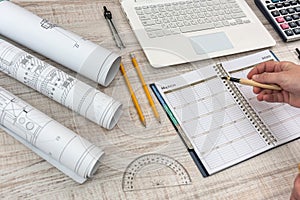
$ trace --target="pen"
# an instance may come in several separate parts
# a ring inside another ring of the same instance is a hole
[[[142,82],[142,86],[146,95],[150,105],[153,111],[155,116],[159,123],[161,123],[159,114],[157,110],[153,100],[150,94],[149,90],[147,86],[147,84],[146,84],[140,69],[134,54],[132,53],[129,55],[131,56],[131,60],[137,72],[141,82]]]
[[[124,77],[126,84],[128,88],[134,105],[136,109],[140,119],[144,126],[146,127],[146,122],[144,116],[140,107],[137,99],[132,88],[126,73],[125,70],[125,69],[122,63],[120,65],[120,70]]]
[[[282,90],[278,85],[270,84],[264,84],[256,82],[252,80],[240,78],[226,77],[221,77],[221,79],[222,79],[230,81],[239,83],[245,85],[254,86],[266,89],[275,90]]]

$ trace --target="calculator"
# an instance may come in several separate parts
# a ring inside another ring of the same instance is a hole
[[[272,25],[284,41],[287,42],[298,40],[300,39],[300,0],[254,0],[257,6]]]

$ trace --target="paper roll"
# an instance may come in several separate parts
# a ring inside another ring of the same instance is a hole
[[[0,70],[10,76],[18,80],[28,86],[32,88],[80,114],[90,120],[108,129],[112,129],[116,124],[120,116],[122,107],[121,103],[83,82],[48,64],[5,41],[0,39]]]
[[[103,151],[85,139],[81,137],[72,131],[30,105],[4,89],[0,87],[0,127],[16,139],[63,172],[79,183],[82,183],[93,176],[100,164],[99,159],[103,155]]]
[[[120,56],[96,44],[58,26],[44,19],[43,19],[11,2],[7,1],[0,1],[0,34],[17,42],[31,49],[84,76],[104,86],[108,86],[114,78],[119,69],[121,57]]]

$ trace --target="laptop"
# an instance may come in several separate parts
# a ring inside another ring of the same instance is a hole
[[[153,67],[157,68],[218,57],[233,54],[274,46],[276,43],[268,32],[244,0],[120,0],[121,6],[128,19],[131,26],[149,62]]]

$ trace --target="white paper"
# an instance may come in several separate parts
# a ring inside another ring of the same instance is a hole
[[[4,89],[0,87],[0,127],[16,139],[63,172],[79,183],[83,183],[88,178],[92,177],[99,165],[99,160],[103,153],[101,149],[92,144],[69,129],[60,124],[46,115]]]
[[[90,79],[99,83],[104,86],[107,86],[113,79],[118,71],[120,63],[120,56],[94,43],[64,29],[46,20],[41,18],[26,10],[8,1],[0,1],[0,34],[1,34],[41,54]]]
[[[226,88],[226,82],[224,83],[217,74],[213,66],[206,66],[194,71],[174,77],[156,82],[155,84],[162,97],[180,125],[192,144],[194,149],[208,173],[212,174],[226,168],[259,154],[278,145],[279,145],[300,137],[300,117],[299,110],[286,104],[258,102],[251,86],[236,85],[243,94],[245,98],[237,97],[249,103],[267,126],[277,141],[268,143],[263,136],[259,134],[253,123],[246,117],[247,115],[236,102],[233,98],[236,94]],[[252,67],[257,64],[271,59],[275,60],[274,56],[268,51],[264,51],[237,59],[228,61],[222,63],[223,67],[228,72],[234,77],[241,78],[247,78],[247,74]]]
[[[112,129],[116,124],[120,116],[122,107],[121,103],[83,82],[48,64],[33,56],[5,41],[0,39],[0,70],[5,73],[21,82],[67,107],[107,129]]]

